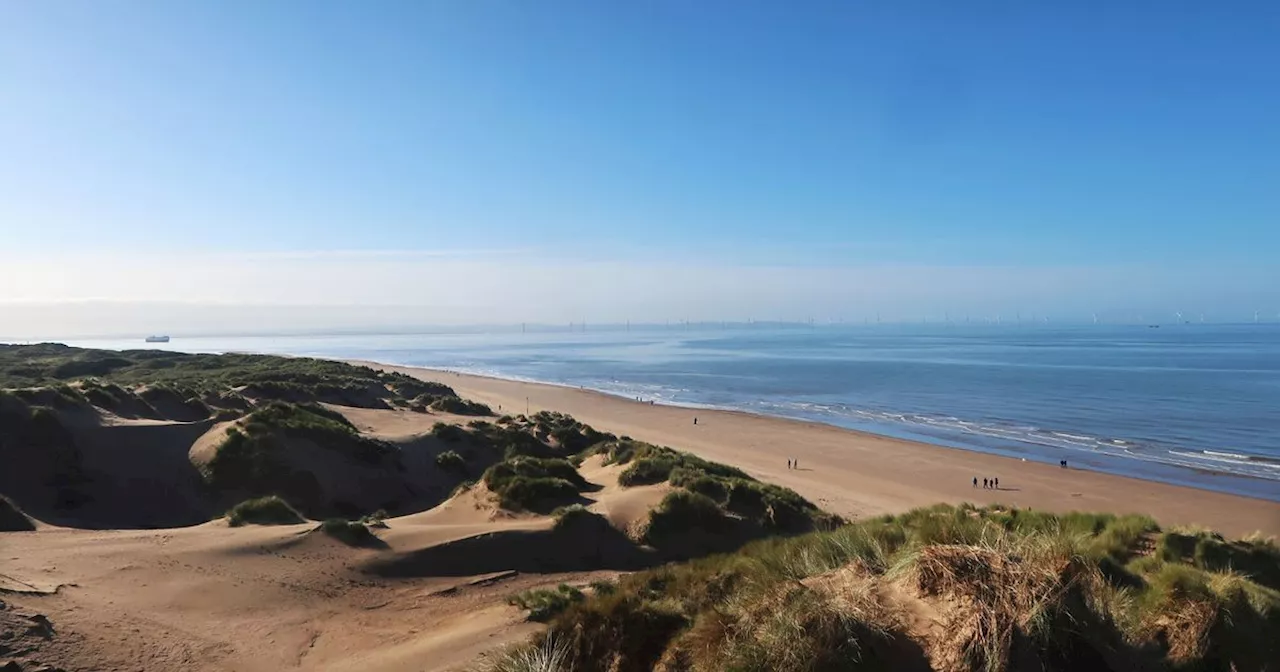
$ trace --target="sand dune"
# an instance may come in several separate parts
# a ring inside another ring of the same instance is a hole
[[[583,466],[583,474],[598,487],[588,494],[587,503],[620,527],[554,530],[552,517],[502,511],[482,484],[463,490],[430,510],[386,520],[387,528],[377,530],[381,548],[353,548],[321,533],[314,521],[295,525],[230,527],[221,519],[181,528],[154,530],[89,530],[41,524],[39,532],[10,532],[1,537],[0,627],[25,628],[32,614],[45,616],[56,634],[23,642],[25,661],[52,662],[67,670],[179,669],[184,670],[447,670],[465,666],[499,645],[524,639],[539,626],[527,623],[523,612],[506,604],[506,596],[530,587],[565,581],[579,583],[651,562],[621,531],[646,515],[668,489],[665,485],[623,489],[616,483],[620,467],[603,465],[596,457]],[[352,420],[384,436],[410,440],[427,420],[411,412],[361,409]],[[225,424],[191,428],[173,446],[187,445],[196,459],[208,452],[209,436],[226,430]]]

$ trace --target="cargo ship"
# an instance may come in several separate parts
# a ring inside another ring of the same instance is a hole
[[[160,336],[153,335],[146,337],[145,342],[150,343],[167,343],[170,341],[170,337],[166,335]]]

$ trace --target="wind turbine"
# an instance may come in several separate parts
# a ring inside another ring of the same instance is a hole
[[[1178,323],[1182,323],[1184,322],[1183,317],[1183,313],[1180,311],[1175,311],[1175,315]]]
[[[1259,322],[1259,318],[1260,312],[1259,310],[1255,310],[1254,313],[1254,320],[1253,320],[1255,324]]]

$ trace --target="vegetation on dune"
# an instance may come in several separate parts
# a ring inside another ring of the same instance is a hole
[[[626,487],[666,482],[704,497],[733,515],[758,523],[768,530],[786,533],[795,533],[818,529],[828,529],[841,524],[839,518],[822,511],[792,490],[756,480],[737,468],[709,461],[687,453],[632,440],[624,439],[601,444],[597,449],[605,456],[606,463],[629,465],[619,476],[619,483]]]
[[[253,398],[294,402],[322,401],[355,406],[378,406],[417,398],[456,399],[456,393],[446,385],[421,380],[402,374],[377,371],[368,367],[318,359],[239,354],[191,354],[152,350],[108,351],[74,348],[58,344],[0,345],[0,388],[28,388],[96,378],[90,402],[108,409],[104,404],[120,404],[123,400],[119,390],[142,386],[174,390],[184,401],[195,398],[206,401],[235,389]]]
[[[532,621],[545,622],[564,611],[571,604],[583,601],[585,597],[582,591],[561,582],[555,589],[540,588],[527,590],[512,596],[508,599],[508,603],[529,612],[528,617]]]
[[[374,467],[399,468],[399,449],[389,444],[362,436],[342,415],[319,406],[272,402],[251,413],[236,427],[229,428],[226,437],[203,468],[206,481],[217,490],[245,492],[262,495],[281,494],[308,511],[314,511],[318,505],[319,488],[310,472],[293,468],[285,457],[292,440],[303,439],[322,449],[333,451],[354,463]]]
[[[436,422],[433,426],[432,431],[432,435],[444,442],[449,443],[456,443],[468,440],[470,436],[466,430],[454,424],[440,422]]]
[[[1200,569],[1217,572],[1237,572],[1260,584],[1280,591],[1280,547],[1274,544],[1262,543],[1263,539],[1227,540],[1223,536],[1209,530],[1197,529],[1175,529],[1161,536],[1156,548],[1158,557],[1167,562],[1190,564]]]
[[[335,518],[324,520],[319,529],[325,534],[351,546],[368,546],[375,545],[380,542],[364,522]]]
[[[735,552],[625,575],[614,588],[562,606],[544,634],[496,663],[495,669],[540,650],[558,650],[561,670],[577,672],[651,670],[803,670],[918,669],[1001,670],[1148,669],[1263,670],[1280,658],[1280,593],[1264,584],[1278,567],[1275,542],[1256,538],[1229,542],[1209,533],[1163,532],[1147,517],[1082,514],[1060,515],[967,505],[934,507],[869,520],[829,531],[757,541]],[[1212,566],[1219,545],[1255,564],[1251,572]],[[698,512],[711,515],[708,503],[686,493]],[[933,626],[921,621],[921,614],[932,614]],[[1197,562],[1195,547],[1205,546]]]
[[[704,495],[688,491],[678,490],[668,494],[650,514],[649,520],[643,535],[644,542],[656,547],[664,546],[674,537],[689,535],[719,534],[726,531],[730,526],[730,520],[715,501]]]
[[[460,473],[466,473],[467,469],[466,461],[457,451],[451,450],[447,450],[437,455],[435,461],[438,467],[445,470]]]
[[[568,648],[556,640],[546,639],[539,644],[532,646],[517,646],[497,657],[483,667],[484,672],[563,672],[569,652]]]
[[[243,501],[231,508],[227,513],[228,525],[235,527],[247,524],[268,525],[281,525],[302,523],[306,520],[291,506],[284,500],[275,495]]]
[[[605,464],[629,464],[628,468],[619,476],[619,483],[625,486],[656,483],[668,480],[672,471],[679,467],[718,478],[753,480],[749,475],[737,468],[709,461],[688,453],[629,439],[612,442],[601,447],[600,451],[605,455]]]
[[[552,511],[558,506],[574,499],[589,485],[570,461],[560,458],[543,458],[518,456],[498,463],[486,470],[483,479],[487,487],[499,497],[500,505],[504,508],[515,510],[526,510],[544,513]]]
[[[555,509],[552,513],[555,520],[554,529],[558,531],[581,525],[585,521],[603,521],[604,517],[588,509],[579,503]]]
[[[25,388],[4,390],[0,388],[0,411],[8,408],[26,406],[41,406],[61,410],[69,409],[86,405],[87,400],[80,390],[66,384],[58,384],[41,387]]]
[[[550,411],[541,411],[525,422],[526,425],[531,425],[535,433],[549,437],[562,453],[580,453],[589,449],[602,442],[616,438],[611,434],[600,432],[589,426],[576,420],[571,415]]]
[[[433,411],[457,415],[486,416],[493,415],[491,409],[483,403],[462,399],[456,396],[440,396],[426,405]]]

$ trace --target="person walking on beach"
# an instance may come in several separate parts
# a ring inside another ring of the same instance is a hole
[[[788,470],[792,468],[792,463],[790,459],[791,458],[788,458],[787,463]]]
[[[999,489],[999,481],[998,477],[993,479],[993,486],[995,489]]]
[[[987,478],[983,478],[983,489],[987,489],[989,485],[989,482]]]
[[[693,419],[693,423],[696,427],[697,423],[697,419],[695,416]]]
[[[973,487],[976,488],[977,488],[978,481],[977,477],[974,477],[973,480]]]

